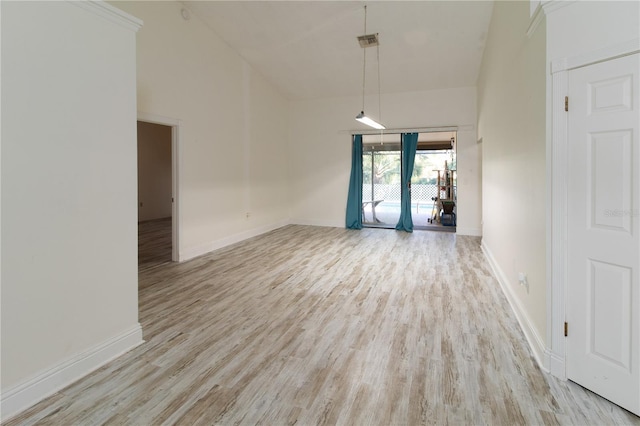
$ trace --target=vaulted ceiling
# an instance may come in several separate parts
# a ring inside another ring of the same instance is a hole
[[[371,94],[378,91],[378,66],[375,47],[361,49],[356,37],[364,34],[364,2],[340,1],[184,1],[185,6],[201,19],[283,94],[293,100],[362,95],[363,55],[367,54],[366,93]],[[380,92],[389,93],[474,86],[478,75],[493,5],[491,1],[451,1],[367,1],[367,33],[379,33]]]

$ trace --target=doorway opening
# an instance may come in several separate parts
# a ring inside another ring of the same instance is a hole
[[[139,114],[137,125],[137,142],[138,154],[137,158],[138,184],[138,262],[139,270],[152,268],[168,262],[179,260],[178,237],[177,156],[179,121]]]
[[[418,143],[411,180],[411,212],[414,229],[422,229],[455,232],[457,212],[457,183],[455,142],[458,134],[454,131],[430,132],[419,133]],[[363,227],[395,228],[401,214],[401,176],[402,150],[401,133],[377,135],[363,135],[363,180],[362,203]]]

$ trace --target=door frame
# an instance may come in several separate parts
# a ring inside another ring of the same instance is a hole
[[[180,169],[180,139],[182,122],[181,120],[138,111],[137,116],[138,121],[171,127],[171,148],[172,152],[171,156],[172,166],[172,255],[172,261],[177,262],[181,262],[180,223],[181,212],[180,205],[179,183],[180,179],[179,173]]]
[[[568,174],[567,175],[569,157],[568,148],[568,123],[564,105],[568,90],[569,71],[633,54],[640,53],[640,37],[626,42],[574,56],[566,57],[551,61],[551,137],[547,144],[547,182],[547,223],[552,225],[547,227],[547,262],[550,266],[547,270],[547,336],[548,348],[545,355],[545,363],[552,375],[566,380],[566,354],[564,330],[566,311],[568,268]]]

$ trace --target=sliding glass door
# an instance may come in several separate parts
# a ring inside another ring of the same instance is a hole
[[[455,147],[456,131],[423,133],[418,134],[417,150],[415,155],[409,195],[410,203],[404,207],[410,209],[414,229],[433,229],[455,232],[457,219],[457,180]],[[362,135],[362,225],[368,227],[396,228],[401,216],[401,188],[402,153],[401,134]]]
[[[420,134],[415,160],[412,180],[412,214],[415,229],[437,229],[443,231],[455,232],[457,220],[457,179],[455,146],[456,132],[433,132]]]
[[[396,142],[381,142],[379,135],[364,136],[363,147],[363,194],[362,198],[363,212],[363,226],[394,228],[399,221],[401,210],[401,147],[399,135],[388,135],[395,136]]]

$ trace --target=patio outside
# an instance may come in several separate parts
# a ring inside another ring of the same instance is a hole
[[[456,200],[457,185],[455,174],[450,172],[456,168],[455,158],[451,150],[444,151],[417,151],[415,159],[411,190],[411,211],[414,227],[421,228],[438,228],[442,230],[455,231],[455,226],[451,216],[445,216],[441,224],[438,209],[439,205],[434,202],[435,198]],[[370,227],[381,227],[394,228],[398,222],[400,216],[401,206],[400,151],[374,151],[363,153],[363,225]],[[440,173],[440,185],[444,184],[447,174],[449,187],[441,186],[438,192],[438,169]],[[445,172],[445,164],[449,173]]]

